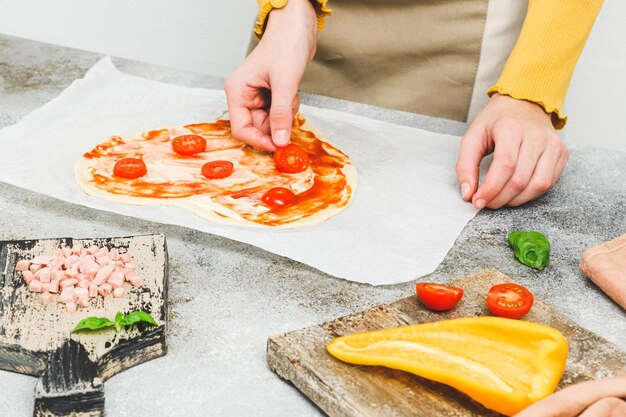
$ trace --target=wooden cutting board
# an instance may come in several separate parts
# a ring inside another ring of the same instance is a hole
[[[39,377],[35,390],[34,416],[39,417],[71,416],[76,417],[98,417],[104,415],[104,381],[116,374],[134,366],[165,354],[167,349],[165,340],[167,276],[167,254],[165,236],[160,235],[97,239],[74,239],[70,238],[15,241],[0,241],[0,369]],[[93,244],[132,253],[138,274],[145,282],[137,289],[125,283],[126,296],[122,298],[98,297],[90,300],[90,306],[69,314],[63,305],[55,301],[47,306],[41,305],[38,293],[31,293],[15,268],[17,261],[40,255],[50,255],[56,249],[76,244],[87,246]],[[91,316],[114,318],[117,311],[127,313],[138,310],[146,311],[154,317],[159,326],[138,325],[118,333],[110,329],[93,332],[71,333],[71,329],[82,319]]]
[[[333,338],[352,333],[455,318],[490,315],[484,302],[489,289],[499,282],[515,282],[495,269],[456,280],[451,284],[465,289],[465,294],[460,304],[453,310],[443,313],[432,312],[422,307],[414,296],[315,326],[268,338],[267,359],[270,368],[280,376],[294,384],[299,390],[331,417],[397,417],[404,416],[421,417],[444,416],[466,417],[473,416],[499,416],[453,388],[403,372],[381,367],[360,366],[344,363],[327,354],[325,347]],[[549,325],[561,331],[569,342],[569,356],[565,372],[560,383],[560,388],[582,381],[626,373],[626,354],[610,342],[579,326],[542,301],[536,299],[532,311],[523,319]]]

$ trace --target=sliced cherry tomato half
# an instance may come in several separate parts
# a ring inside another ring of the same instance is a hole
[[[489,291],[486,303],[488,308],[494,315],[505,318],[518,319],[527,314],[530,310],[534,301],[532,293],[522,286],[514,283],[505,283],[493,286]]]
[[[443,311],[451,309],[460,301],[463,295],[463,289],[457,287],[441,284],[429,282],[417,283],[416,288],[417,296],[421,303],[429,309],[437,311]]]
[[[117,161],[114,167],[114,175],[120,177],[130,179],[136,179],[143,176],[147,173],[147,168],[145,164],[142,159],[136,158],[124,158]]]
[[[276,187],[267,191],[262,197],[262,201],[267,205],[273,207],[281,207],[292,203],[296,200],[296,195],[290,190],[286,188],[282,187]]]
[[[206,163],[202,168],[202,173],[206,178],[213,179],[218,179],[225,178],[231,175],[233,171],[233,163],[229,161],[223,160],[219,160]]]
[[[172,145],[174,152],[184,156],[190,156],[202,152],[206,151],[206,140],[202,136],[190,134],[191,135],[184,135],[176,137],[172,140]]]
[[[298,146],[293,144],[290,144],[284,147],[279,147],[274,154],[274,159],[276,167],[279,171],[286,173],[298,173],[304,171],[309,167],[310,163],[309,155],[305,150]]]

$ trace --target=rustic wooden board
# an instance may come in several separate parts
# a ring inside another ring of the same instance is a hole
[[[34,416],[39,417],[99,417],[104,415],[104,381],[123,370],[166,354],[165,329],[166,319],[167,266],[168,262],[165,235],[148,235],[144,236],[95,239],[78,239],[66,238],[0,242],[0,369],[39,377],[35,392]],[[40,305],[39,294],[29,292],[20,274],[14,271],[17,261],[40,255],[52,254],[55,249],[75,244],[105,246],[133,253],[138,274],[143,278],[144,284],[137,289],[125,283],[127,294],[124,298],[100,297],[90,300],[90,306],[69,314],[63,305],[55,301],[47,306]],[[119,333],[109,330],[72,334],[71,330],[81,319],[92,316],[113,318],[118,310],[127,313],[136,310],[148,311],[155,319],[159,326],[139,325]]]
[[[496,270],[490,270],[456,280],[453,284],[465,290],[464,298],[456,308],[446,313],[436,313],[423,308],[414,296],[402,299],[389,305],[380,305],[369,310],[304,329],[270,337],[267,346],[267,359],[269,367],[280,376],[289,381],[331,417],[391,417],[410,416],[414,417],[453,416],[463,417],[476,416],[499,416],[495,412],[488,410],[453,388],[403,372],[381,367],[360,366],[344,363],[334,358],[326,352],[325,347],[333,338],[351,333],[447,319],[488,315],[485,300],[489,288],[497,283],[514,281]],[[560,384],[560,388],[579,382],[626,372],[626,354],[613,344],[574,323],[541,300],[535,300],[534,307],[524,319],[549,325],[561,331],[567,339],[570,351],[566,369]]]

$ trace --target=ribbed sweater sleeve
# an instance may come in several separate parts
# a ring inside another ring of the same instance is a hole
[[[281,8],[286,6],[289,0],[257,0],[259,7],[259,15],[254,29],[254,33],[259,40],[261,38],[265,30],[268,16],[271,10]],[[317,13],[317,17],[318,31],[321,31],[324,27],[324,19],[332,14],[332,10],[327,7],[328,0],[311,0]]]

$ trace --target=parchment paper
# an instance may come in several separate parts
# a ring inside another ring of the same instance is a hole
[[[158,222],[180,225],[247,243],[304,263],[337,277],[376,285],[406,282],[433,271],[442,260],[463,228],[476,212],[470,204],[462,201],[454,170],[459,138],[392,124],[331,110],[302,106],[300,111],[328,140],[350,156],[359,173],[359,182],[353,202],[344,212],[317,226],[301,229],[275,230],[242,228],[214,224],[176,207],[160,206],[141,207],[110,202],[86,195],[74,181],[73,168],[82,154],[113,134],[129,134],[160,128],[215,120],[227,108],[223,91],[181,87],[160,83],[120,73],[108,58],[104,58],[57,97],[16,124],[0,131],[0,181],[77,204]]]

